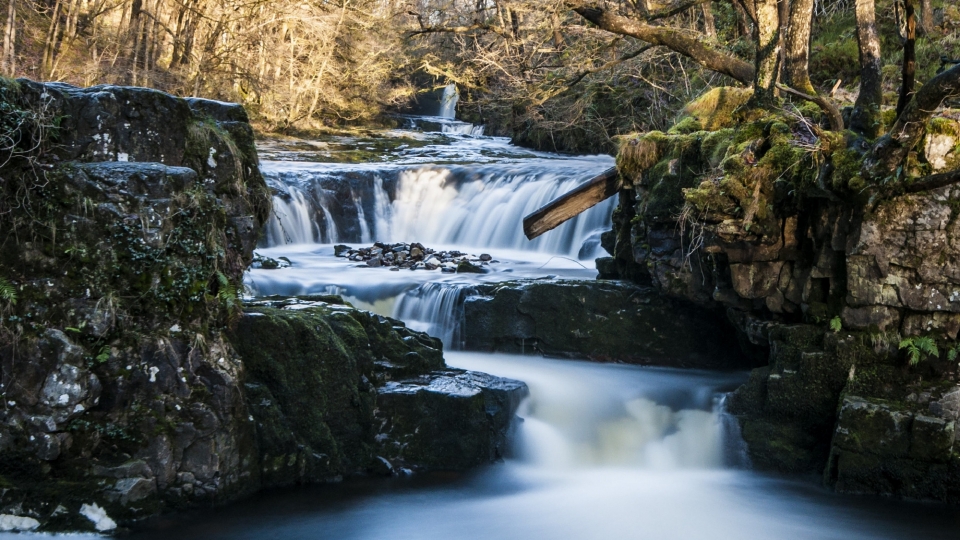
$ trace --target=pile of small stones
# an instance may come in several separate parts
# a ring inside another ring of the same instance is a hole
[[[419,243],[402,243],[390,244],[376,241],[372,247],[354,248],[343,244],[334,246],[336,256],[363,263],[369,267],[389,267],[393,272],[402,269],[434,271],[438,269],[447,273],[486,273],[490,264],[499,262],[486,253],[477,256],[455,250],[449,251],[437,251],[425,247]]]

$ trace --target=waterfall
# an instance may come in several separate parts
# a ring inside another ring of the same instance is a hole
[[[554,469],[609,467],[627,467],[644,470],[719,469],[725,467],[725,448],[739,443],[739,435],[727,432],[716,388],[741,379],[739,374],[713,374],[660,368],[602,365],[587,362],[455,352],[446,354],[451,365],[524,380],[530,388],[530,395],[517,414],[524,419],[517,442],[519,459],[533,466]]]
[[[382,241],[391,242],[421,242],[426,244],[534,251],[587,260],[602,256],[598,235],[608,227],[616,201],[611,198],[533,241],[527,241],[522,230],[522,218],[583,182],[584,175],[571,176],[568,171],[556,166],[484,165],[471,167],[462,166],[401,168],[393,171],[390,183],[384,181],[383,174],[352,170],[341,172],[298,170],[292,178],[289,171],[282,174],[269,170],[263,171],[271,185],[285,194],[274,197],[274,212],[267,226],[266,246],[308,242],[341,243]]]
[[[739,420],[727,412],[727,401],[730,394],[724,394],[718,397],[715,409],[718,413],[723,433],[723,461],[726,466],[735,468],[748,469],[752,466],[747,445],[742,436]]]
[[[392,316],[404,321],[412,329],[425,332],[442,340],[445,350],[459,350],[462,346],[460,328],[463,312],[463,299],[471,293],[471,284],[453,284],[441,282],[430,282],[409,291],[400,296],[394,308]]]
[[[293,188],[289,194],[289,199],[279,196],[273,196],[273,212],[266,225],[265,237],[269,245],[314,243],[319,236],[319,231],[312,218],[312,209],[303,193]]]
[[[444,118],[455,119],[456,115],[456,109],[459,99],[459,93],[456,85],[451,83],[444,88],[441,100],[439,116]]]
[[[449,123],[444,123],[441,127],[442,133],[449,134],[467,135],[473,137],[479,137],[484,135],[484,125],[478,125],[480,126],[465,122],[451,122]]]

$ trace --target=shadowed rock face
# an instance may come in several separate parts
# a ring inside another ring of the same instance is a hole
[[[167,510],[226,502],[265,487],[335,479],[354,474],[389,473],[394,466],[412,468],[462,468],[497,458],[523,384],[474,377],[472,398],[442,390],[475,376],[445,369],[439,341],[404,328],[402,323],[345,307],[339,298],[262,305],[244,314],[239,295],[243,275],[269,211],[270,195],[258,169],[252,131],[240,106],[194,99],[186,100],[142,88],[100,87],[85,89],[20,80],[17,87],[0,86],[4,105],[40,122],[55,121],[61,126],[34,148],[23,130],[24,149],[0,169],[0,278],[15,290],[16,303],[0,297],[0,485],[0,513],[20,525],[50,530],[109,530]],[[422,376],[450,384],[426,384],[427,407],[393,398],[388,408],[377,409],[377,393],[392,381],[419,384]],[[417,451],[398,452],[394,443],[419,431],[451,434],[468,442],[457,455],[420,443]]]
[[[740,351],[734,334],[721,318],[706,310],[670,300],[648,287],[641,287],[624,282],[563,282],[521,282],[476,286],[477,296],[466,298],[462,328],[466,349],[497,352],[542,354],[546,356],[680,367],[726,369],[750,366],[750,360]]]

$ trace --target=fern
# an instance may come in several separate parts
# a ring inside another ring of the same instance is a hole
[[[8,281],[0,276],[0,299],[12,305],[15,305],[17,300],[17,295],[15,287]]]
[[[217,272],[216,276],[219,284],[217,295],[218,300],[224,304],[228,310],[235,310],[240,304],[238,290],[230,283],[228,278],[221,272]]]
[[[908,354],[909,364],[912,366],[918,364],[924,354],[939,358],[939,350],[935,340],[928,336],[915,336],[901,340],[899,347],[901,349],[906,349]]]
[[[834,333],[839,332],[842,328],[842,323],[841,318],[838,316],[830,320],[830,328]]]
[[[947,355],[947,359],[952,362],[957,360],[958,356],[960,356],[960,346],[958,346],[948,351]]]

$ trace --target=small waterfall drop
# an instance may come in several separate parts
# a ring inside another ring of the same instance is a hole
[[[739,435],[727,431],[717,388],[742,380],[740,374],[691,374],[682,370],[603,365],[574,361],[456,352],[447,354],[452,365],[524,380],[530,388],[530,395],[517,413],[523,420],[517,441],[519,458],[533,467],[559,469],[606,467],[628,467],[641,470],[720,469],[726,465],[724,448],[739,443]]]
[[[394,308],[392,316],[404,321],[412,329],[425,332],[432,336],[440,338],[444,345],[445,350],[458,350],[463,346],[460,334],[463,300],[471,291],[471,284],[454,284],[439,282],[430,282],[409,291],[400,296]]]
[[[292,188],[289,193],[289,200],[277,195],[273,196],[273,212],[266,225],[265,237],[268,245],[298,244],[313,243],[320,237],[318,228],[313,220],[312,209],[302,192]]]
[[[455,84],[451,83],[444,88],[441,98],[439,116],[443,118],[454,119],[456,118],[456,107],[459,101],[459,92]]]

